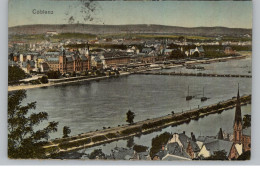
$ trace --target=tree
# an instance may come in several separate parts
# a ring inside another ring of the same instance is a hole
[[[185,56],[185,54],[181,52],[182,51],[178,49],[173,51],[172,52],[170,56],[172,58],[179,59],[183,59]]]
[[[180,36],[179,38],[178,36],[178,40],[181,42],[182,42],[186,39],[185,38],[184,36]]]
[[[146,152],[148,148],[148,147],[140,145],[134,145],[133,150],[137,152],[137,153]]]
[[[46,127],[42,129],[38,129],[38,125],[42,122],[48,119],[48,114],[45,112],[34,113],[27,115],[29,111],[30,111],[36,108],[36,102],[32,102],[25,105],[21,105],[22,100],[26,98],[26,90],[18,90],[8,96],[8,157],[16,159],[37,158],[45,158],[45,152],[41,145],[45,144],[49,138],[49,133],[57,131],[58,122],[50,122]]]
[[[68,136],[71,132],[71,130],[68,126],[64,126],[63,129],[63,138],[69,137]]]
[[[22,79],[26,78],[26,73],[20,68],[16,66],[9,66],[8,69],[8,82],[21,80]]]
[[[129,124],[133,124],[133,121],[135,116],[134,111],[133,113],[130,109],[126,114],[126,122],[131,123]]]
[[[249,150],[245,152],[240,155],[237,159],[238,160],[250,160],[251,152],[250,150]]]
[[[102,149],[96,149],[89,155],[89,159],[106,159],[105,155],[102,151]]]
[[[243,118],[243,129],[250,127],[251,127],[251,115],[246,114]]]
[[[129,148],[132,148],[134,144],[134,137],[130,137],[127,141],[127,145],[125,145]]]
[[[195,52],[194,52],[192,56],[195,57],[199,57],[200,55],[198,51],[197,51]]]
[[[47,76],[43,76],[40,78],[40,82],[44,84],[48,83],[48,77]]]
[[[60,71],[59,70],[57,71],[53,71],[51,70],[47,72],[47,75],[49,79],[59,79],[61,75]]]
[[[167,144],[168,140],[170,139],[172,135],[168,132],[165,132],[163,133],[158,136],[158,135],[154,138],[152,140],[152,146],[150,150],[150,156],[153,158],[155,154],[159,152],[161,150],[162,146],[163,145]]]

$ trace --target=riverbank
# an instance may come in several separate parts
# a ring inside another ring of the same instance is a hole
[[[83,76],[79,76],[77,77],[69,78],[55,79],[51,79],[50,78],[49,83],[45,84],[31,85],[26,85],[12,86],[8,86],[8,92],[10,92],[23,89],[26,90],[28,89],[41,88],[53,86],[69,84],[74,83],[85,81],[94,81],[104,79],[106,79],[110,77],[116,77],[114,76],[107,76],[91,77]],[[122,73],[121,76],[125,76],[131,74],[127,72],[124,73]]]
[[[169,126],[176,126],[184,123],[188,123],[192,120],[197,120],[211,114],[220,113],[228,109],[234,108],[236,103],[236,99],[230,99],[225,101],[224,101],[211,105],[183,112],[172,114],[157,118],[141,121],[138,122],[131,125],[124,125],[112,128],[102,130],[98,131],[94,131],[66,138],[56,139],[52,141],[48,144],[44,146],[47,155],[54,154],[64,153],[85,148],[87,148],[119,140],[128,138],[132,136],[135,136],[153,132]],[[251,95],[241,97],[240,102],[241,100],[241,105],[245,105],[251,102]]]
[[[70,84],[85,81],[93,81],[97,80],[106,79],[110,77],[110,76],[89,77],[85,76],[79,76],[77,77],[68,78],[56,79],[51,79],[50,78],[49,83],[45,84],[29,85],[28,85],[8,86],[8,92],[16,91],[19,90],[23,89],[27,90],[28,89],[41,88],[53,86],[60,85]],[[225,61],[235,59],[243,59],[247,57],[247,55],[242,55],[244,56],[227,57],[223,58],[218,58],[203,60],[189,61],[185,63],[190,65],[194,64],[198,64],[209,63]],[[137,69],[139,70],[128,72],[121,72],[119,76],[124,76],[129,75],[135,73],[140,73],[145,72],[148,70],[146,69]],[[182,64],[173,64],[175,65],[168,66],[168,68],[172,68],[181,67],[184,65]],[[163,69],[161,68],[149,68],[149,71],[158,70]]]

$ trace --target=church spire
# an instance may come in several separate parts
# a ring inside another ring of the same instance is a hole
[[[237,100],[236,106],[235,117],[235,123],[237,123],[237,124],[242,122],[241,108],[240,101],[239,87],[239,83],[238,85]]]
[[[237,99],[235,113],[235,118],[233,127],[234,129],[234,134],[233,138],[234,143],[241,143],[242,141],[242,119],[241,110],[240,99],[239,90],[239,86],[238,84],[238,88]]]

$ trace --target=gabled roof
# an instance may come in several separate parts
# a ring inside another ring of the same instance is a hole
[[[208,136],[199,136],[196,140],[200,142],[203,142],[205,145],[205,143],[209,143],[218,140],[216,138]]]
[[[204,52],[204,50],[202,46],[198,46],[197,48],[199,52]]]
[[[159,152],[154,155],[157,156],[161,159],[160,160],[162,160],[162,158],[166,156],[167,155],[167,151],[163,150],[160,150]]]
[[[183,149],[181,148],[177,142],[173,142],[175,143],[168,143],[166,149],[167,147],[167,154],[179,156],[187,158],[191,158],[190,157],[186,152],[185,149],[187,148]]]
[[[235,147],[239,155],[241,155],[243,151],[242,148],[242,144],[235,144]]]
[[[183,133],[182,133],[180,134],[179,135],[179,139],[183,145],[184,149],[187,149],[188,145],[189,141],[194,152],[201,150],[200,149],[196,142],[193,141],[187,136]]]
[[[114,159],[119,160],[128,160],[132,158],[134,154],[134,150],[133,149],[129,149],[116,147],[115,150],[112,150],[112,155]]]
[[[222,140],[215,140],[215,141],[204,144],[204,145],[206,148],[210,153],[212,155],[215,153],[213,152],[220,151],[224,150],[227,154],[228,155],[231,149],[233,142]]]

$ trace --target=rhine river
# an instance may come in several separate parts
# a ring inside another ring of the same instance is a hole
[[[119,125],[126,124],[126,113],[129,109],[136,114],[134,121],[139,121],[163,116],[171,113],[172,111],[179,112],[219,102],[236,96],[238,84],[240,85],[240,95],[251,94],[252,78],[234,78],[212,77],[191,77],[156,75],[130,75],[116,78],[111,78],[98,81],[86,82],[82,82],[74,84],[27,90],[27,98],[24,103],[28,102],[37,101],[37,106],[36,111],[46,111],[49,115],[49,121],[55,121],[59,122],[58,132],[51,134],[51,138],[58,138],[62,137],[62,130],[63,126],[69,126],[71,129],[71,135],[75,135],[86,132],[100,130],[104,127],[114,127]],[[155,136],[165,131],[174,132],[179,132],[186,131],[189,137],[192,131],[196,136],[203,135],[216,135],[220,127],[225,131],[231,133],[234,116],[234,108],[223,112],[222,114],[217,114],[211,115],[197,121],[192,121],[188,124],[165,128],[161,132],[157,132],[139,137],[134,137],[134,143],[149,146],[151,145],[151,139]],[[208,64],[203,64],[205,70],[199,72],[226,74],[226,73],[237,74],[248,74],[251,69],[251,58],[247,59]],[[127,140],[120,141],[111,143],[104,146],[98,146],[94,148],[102,148],[106,154],[116,146],[127,147]],[[242,114],[251,114],[251,105],[242,106]],[[179,71],[185,72],[186,68],[174,68],[163,71],[170,71],[168,72]],[[186,102],[187,91],[189,85],[190,95],[195,97],[191,100]],[[204,86],[204,95],[210,99],[201,103],[200,99],[203,93]],[[93,148],[86,150],[88,151],[93,150]],[[188,70],[192,72],[197,70]]]

